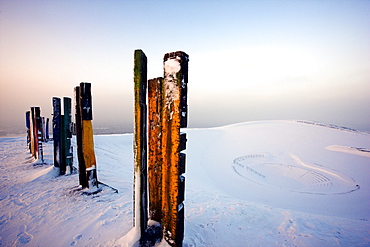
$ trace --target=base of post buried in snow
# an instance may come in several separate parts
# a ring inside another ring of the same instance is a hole
[[[160,223],[149,219],[147,228],[145,232],[144,236],[140,236],[140,232],[141,232],[139,227],[134,227],[124,236],[120,239],[118,240],[118,244],[123,244],[123,246],[132,247],[141,247],[148,246],[146,247],[161,246],[166,246],[170,247],[163,238],[162,231],[162,227]]]
[[[98,184],[96,168],[94,165],[93,167],[87,168],[86,169],[86,176],[88,183],[88,187],[89,189],[98,188]]]
[[[91,195],[95,195],[99,193],[103,193],[103,194],[107,195],[111,193],[118,193],[118,190],[110,186],[105,184],[98,181],[98,184],[99,186],[92,189],[86,187],[78,186],[72,188],[71,194],[77,194],[90,196]]]

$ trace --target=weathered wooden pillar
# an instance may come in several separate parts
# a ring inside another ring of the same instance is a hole
[[[147,117],[146,97],[147,81],[147,60],[146,56],[142,50],[135,50],[134,55],[134,108],[135,112],[134,121],[134,195],[134,227],[139,229],[142,238],[145,234],[145,231],[147,227],[148,216],[147,174],[147,123],[146,125]]]
[[[148,125],[148,150],[149,154],[148,161],[148,171],[149,205],[149,218],[154,221],[161,222],[162,220],[162,157],[161,134],[161,118],[162,92],[163,78],[156,78],[148,81]]]
[[[31,127],[30,120],[30,111],[26,111],[26,120],[27,136],[27,146],[30,152],[31,152],[31,145],[30,147],[31,143],[30,145],[31,140],[31,136],[29,135],[31,135],[30,128]]]
[[[63,173],[62,173],[62,169],[60,170],[60,174],[69,174],[72,173],[73,158],[73,154],[71,144],[72,133],[71,130],[71,98],[65,97],[63,97],[64,113],[62,117],[62,159],[63,169],[64,167]]]
[[[36,127],[35,120],[35,107],[31,107],[30,116],[30,140],[31,152],[32,156],[36,159],[37,141]]]
[[[76,87],[75,88],[75,114],[76,132],[77,150],[79,173],[79,184],[80,184],[82,188],[87,188],[88,184],[86,174],[86,167],[84,162],[82,144],[82,125],[81,106],[80,87],[78,86]]]
[[[84,162],[86,169],[86,175],[88,187],[91,190],[98,190],[98,184],[96,168],[96,159],[94,149],[93,133],[92,122],[93,117],[92,116],[92,104],[91,87],[91,83],[80,83],[80,111],[82,119],[82,150]]]
[[[47,142],[49,139],[49,118],[46,118],[45,129],[45,136]]]
[[[41,111],[40,107],[34,107],[35,111],[35,127],[36,125],[35,134],[36,134],[35,137],[37,145],[36,146],[36,155],[38,162],[44,163],[43,156],[43,148],[42,144],[43,138],[43,127],[42,122]]]
[[[65,175],[66,173],[66,145],[67,135],[65,123],[66,123],[64,114],[60,116],[60,164],[59,169],[60,167],[59,174],[60,175]],[[64,97],[63,99],[63,105],[65,109],[64,101]]]
[[[187,94],[188,72],[188,56],[185,52],[177,51],[179,52],[167,53],[164,57],[164,78],[162,92],[162,164],[162,208],[163,216],[162,223],[164,239],[172,246],[182,246],[184,227],[184,205],[185,177],[181,174],[185,172],[185,154],[179,153],[186,148],[186,134],[180,134],[180,128],[187,126]]]
[[[54,166],[56,167],[60,167],[61,157],[61,99],[57,97],[53,97],[52,101],[53,105],[53,137],[54,157]]]

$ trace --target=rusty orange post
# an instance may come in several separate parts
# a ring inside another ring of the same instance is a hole
[[[164,57],[164,77],[162,91],[162,117],[161,121],[162,129],[162,200],[162,210],[163,216],[162,220],[163,236],[167,243],[173,246],[182,246],[184,230],[184,205],[183,205],[185,186],[185,177],[181,175],[184,171],[185,159],[185,154],[180,153],[186,146],[186,134],[180,134],[180,128],[187,126],[187,94],[188,72],[188,56],[185,52],[177,51],[179,52],[167,53]]]
[[[149,218],[160,223],[162,218],[162,178],[162,160],[161,131],[161,118],[162,90],[163,78],[159,77],[148,81],[148,125],[148,150],[149,154],[148,161],[148,177],[149,199]]]
[[[142,238],[145,236],[145,231],[147,227],[148,216],[147,173],[147,110],[146,101],[147,79],[147,60],[146,56],[142,50],[135,50],[134,55],[134,107],[135,111],[134,120],[134,227],[139,229]]]

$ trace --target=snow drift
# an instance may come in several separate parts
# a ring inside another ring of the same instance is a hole
[[[362,246],[370,244],[370,206],[370,134],[330,125],[298,121],[264,121],[260,122],[250,122],[209,129],[188,129],[186,180],[185,223],[185,233],[184,246]],[[98,168],[98,179],[119,190],[118,194],[107,188],[95,196],[82,195],[75,191],[78,184],[78,174],[57,177],[52,168],[52,143],[47,143],[45,149],[45,159],[48,165],[34,165],[26,149],[25,137],[11,138],[0,138],[0,208],[0,246],[126,246],[122,237],[132,229],[132,207],[133,167],[132,134],[94,136]],[[78,157],[74,154],[75,167]]]

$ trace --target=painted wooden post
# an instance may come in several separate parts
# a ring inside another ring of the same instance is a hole
[[[49,139],[49,118],[46,119],[45,128],[45,136],[47,142]]]
[[[82,188],[87,188],[88,184],[86,174],[86,167],[84,162],[82,144],[82,125],[81,106],[80,87],[78,86],[76,87],[75,88],[75,113],[76,131],[77,151],[78,158],[79,176],[79,182]]]
[[[154,221],[161,222],[162,220],[162,157],[161,134],[161,116],[162,92],[163,78],[156,78],[148,81],[148,125],[148,148],[149,152],[148,163],[148,171],[149,205],[149,218]]]
[[[60,167],[61,157],[61,99],[57,97],[53,97],[52,101],[53,105],[53,137],[54,157],[54,166],[56,167]]]
[[[162,168],[162,207],[163,217],[162,222],[164,239],[172,246],[182,246],[184,227],[184,205],[183,205],[185,186],[185,177],[181,175],[185,169],[185,154],[180,153],[186,146],[186,134],[180,134],[180,128],[187,126],[187,94],[188,72],[188,56],[185,52],[177,51],[179,52],[167,53],[164,57],[164,78],[162,92],[162,158],[163,165]]]
[[[36,128],[35,129],[35,137],[37,145],[36,146],[36,155],[38,162],[43,163],[44,163],[43,154],[43,148],[42,144],[43,138],[43,129],[42,122],[41,111],[40,107],[34,107],[35,111],[35,124]]]
[[[82,150],[84,162],[86,169],[86,174],[87,182],[89,190],[93,191],[93,192],[98,190],[98,184],[96,168],[96,159],[94,149],[93,133],[92,122],[93,117],[92,114],[92,104],[91,87],[91,83],[80,83],[80,111],[82,119]]]
[[[31,126],[30,121],[30,111],[27,111],[26,114],[26,120],[27,136],[27,146],[30,152],[31,152],[31,145],[30,147],[31,143],[30,145],[31,141],[31,134],[30,130]]]
[[[46,126],[45,117],[41,117],[42,127],[42,141],[45,142],[46,140],[46,135],[45,128]]]
[[[146,136],[147,126],[146,122],[147,120],[146,97],[147,81],[147,60],[146,56],[142,50],[135,50],[134,55],[134,100],[135,104],[134,129],[134,203],[134,227],[139,229],[141,237],[145,236],[145,231],[147,227],[148,216],[147,187],[147,134]]]
[[[64,114],[62,118],[62,127],[63,125],[62,133],[63,137],[62,139],[62,143],[63,157],[62,158],[65,170],[64,169],[64,173],[69,174],[73,173],[72,172],[73,158],[73,154],[71,144],[72,133],[71,128],[71,98],[65,97],[63,97],[64,110]]]
[[[66,171],[66,131],[64,116],[65,115],[61,115],[60,118],[60,152],[59,175],[65,175]]]
[[[36,140],[35,136],[36,136],[35,132],[36,128],[35,123],[35,107],[31,107],[30,116],[30,134],[31,140],[30,138],[31,143],[30,144],[31,148],[31,152],[32,156],[36,159],[36,153],[37,147]]]

